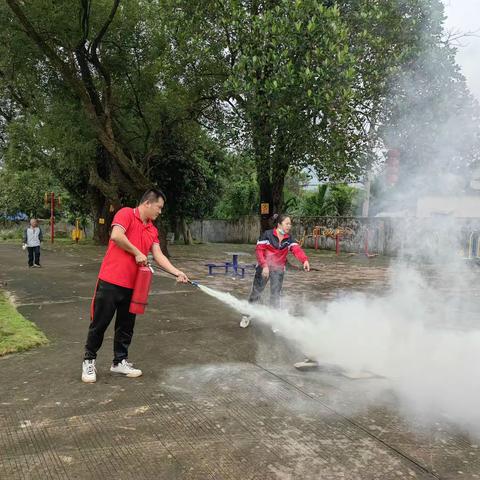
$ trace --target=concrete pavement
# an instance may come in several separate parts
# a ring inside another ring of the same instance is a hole
[[[86,247],[42,254],[44,269],[26,269],[23,252],[16,246],[0,245],[0,279],[15,296],[20,313],[36,323],[52,341],[48,346],[0,359],[0,479],[139,479],[298,480],[449,479],[480,479],[480,449],[473,439],[444,425],[422,425],[421,419],[403,418],[392,395],[375,404],[364,400],[381,386],[381,379],[350,380],[341,375],[334,367],[324,367],[315,372],[299,373],[291,367],[301,354],[261,325],[246,330],[238,328],[239,315],[191,286],[177,286],[171,279],[156,277],[147,314],[138,318],[129,358],[145,373],[141,378],[131,379],[110,375],[112,330],[111,326],[98,358],[98,383],[89,386],[80,381],[82,353],[88,325],[89,305],[103,248]],[[206,261],[179,248],[174,262],[190,271],[196,265],[200,276]],[[249,289],[249,280],[226,283],[218,276],[209,282],[243,295]],[[371,284],[381,279],[385,265],[379,264]],[[358,265],[368,280],[372,264]]]

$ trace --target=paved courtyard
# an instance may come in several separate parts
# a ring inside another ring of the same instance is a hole
[[[310,372],[297,372],[292,366],[301,354],[270,330],[257,324],[248,329],[238,328],[239,315],[192,286],[180,286],[166,276],[157,274],[147,315],[138,318],[130,358],[145,374],[134,380],[110,375],[112,336],[111,327],[98,359],[98,383],[87,386],[80,381],[82,351],[89,320],[89,304],[104,249],[85,245],[43,250],[43,269],[29,270],[20,247],[0,244],[0,281],[14,296],[21,314],[37,323],[50,339],[49,346],[1,358],[0,423],[0,479],[167,479],[269,480],[480,479],[480,441],[446,423],[424,424],[421,418],[404,416],[393,393],[385,391],[378,402],[367,401],[371,393],[383,390],[380,378],[350,379],[332,365]],[[287,273],[285,288],[292,297],[318,301],[331,299],[352,290],[381,293],[388,279],[389,262],[381,258],[370,258],[312,254],[312,265],[319,270],[307,274],[292,270]],[[251,253],[240,260],[253,263],[253,246],[225,245],[171,246],[174,263],[206,285],[246,298],[252,277],[241,280],[222,276],[208,277],[204,262],[226,260],[230,251]]]

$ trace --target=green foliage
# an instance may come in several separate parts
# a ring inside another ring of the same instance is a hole
[[[165,127],[166,134],[162,143],[159,157],[152,168],[151,175],[164,190],[167,194],[167,212],[170,218],[190,220],[194,218],[202,218],[211,214],[222,193],[221,174],[224,169],[224,152],[220,149],[205,135],[201,131],[199,127],[194,125],[188,130],[184,126],[173,124]]]
[[[162,3],[146,1],[123,3],[116,10],[110,0],[77,2],[74,7],[68,2],[53,3],[37,0],[27,3],[10,0],[0,7],[0,55],[2,66],[0,87],[5,94],[5,108],[0,110],[4,162],[19,172],[37,168],[49,170],[52,176],[68,193],[69,207],[74,216],[83,216],[89,211],[98,214],[111,204],[117,206],[134,203],[145,189],[156,183],[164,188],[169,198],[169,214],[183,216],[202,216],[211,211],[220,192],[217,176],[223,153],[199,126],[199,118],[212,102],[203,99],[212,81],[192,70],[187,39],[178,31],[172,31],[168,23],[178,12]]]
[[[237,219],[243,216],[257,213],[259,200],[258,191],[255,175],[255,168],[253,160],[249,157],[234,155],[230,155],[227,159],[222,177],[222,188],[223,194],[212,215],[213,218],[224,219]]]
[[[362,197],[358,189],[344,184],[324,184],[319,186],[316,192],[312,192],[304,191],[297,203],[293,208],[286,211],[297,217],[311,217],[334,216],[350,216],[354,214]]]
[[[257,2],[176,0],[171,2],[186,13],[179,24],[191,39],[190,47],[200,58],[205,48],[222,60],[211,74],[223,82],[216,94],[223,103],[226,122],[220,133],[255,158],[261,201],[271,203],[277,212],[282,207],[284,182],[289,170],[309,166],[315,168],[320,179],[327,181],[344,181],[356,178],[372,163],[373,152],[381,145],[380,127],[385,117],[385,101],[391,76],[414,60],[422,49],[424,36],[435,37],[441,30],[434,15],[438,0],[418,0],[374,2],[367,0],[355,0],[336,3],[319,1],[261,0]]]
[[[354,214],[359,202],[362,197],[359,190],[348,185],[336,184],[331,187],[329,194],[329,198],[334,208],[334,216],[350,216]]]
[[[298,206],[293,213],[297,216],[332,216],[334,210],[332,204],[327,197],[328,185],[325,184],[318,187],[317,191],[312,193],[306,192],[301,198]]]
[[[19,244],[23,237],[24,229],[24,225],[18,227],[18,224],[11,222],[1,222],[5,224],[0,226],[0,239],[3,241],[7,241],[14,240],[17,245]]]
[[[212,216],[215,218],[224,219],[237,219],[243,216],[257,213],[258,197],[258,188],[254,179],[237,180],[229,183],[225,188],[225,192],[221,200],[217,205]]]
[[[52,177],[48,171],[43,170],[37,169],[22,171],[15,171],[11,169],[6,169],[0,170],[0,213],[3,215],[14,215],[20,212],[27,214],[29,216],[42,217],[49,216],[48,211],[44,206],[44,194],[52,189],[53,181]]]

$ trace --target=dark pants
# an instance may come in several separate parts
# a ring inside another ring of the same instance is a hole
[[[40,246],[36,246],[34,247],[27,247],[28,251],[28,264],[31,268],[34,264],[36,265],[40,265]]]
[[[270,280],[270,305],[274,307],[279,307],[280,303],[280,299],[284,276],[284,270],[270,270],[270,274],[268,279],[265,279],[262,275],[262,267],[257,266],[249,299],[249,303],[257,303],[260,299],[261,295],[267,284]]]
[[[93,317],[89,327],[84,356],[85,360],[95,359],[103,341],[105,332],[116,312],[114,340],[114,357],[113,362],[115,365],[128,358],[128,349],[132,339],[136,315],[129,312],[129,307],[133,290],[99,280],[93,302]]]

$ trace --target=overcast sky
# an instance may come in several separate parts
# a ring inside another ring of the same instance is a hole
[[[446,29],[450,31],[477,32],[478,37],[471,37],[460,39],[461,44],[458,48],[457,57],[457,62],[461,67],[463,73],[467,80],[468,85],[472,93],[480,100],[480,0],[443,0],[445,5],[446,21]]]

